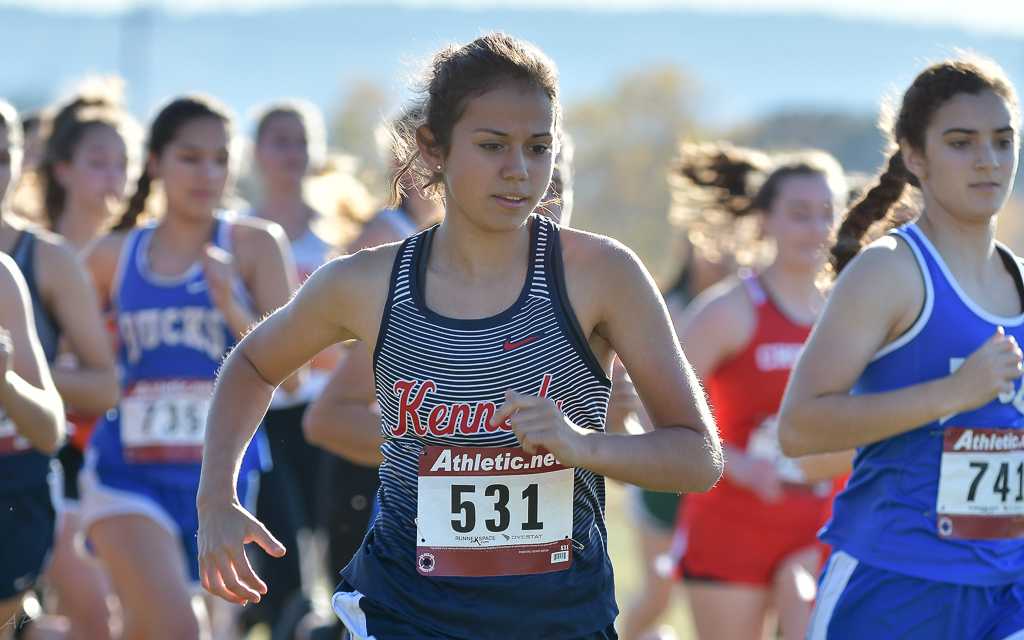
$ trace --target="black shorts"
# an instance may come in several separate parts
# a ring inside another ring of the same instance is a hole
[[[0,601],[12,598],[24,592],[33,586],[43,571],[54,543],[56,520],[56,514],[52,502],[49,484],[0,493],[0,530],[3,534],[3,540],[0,546]]]
[[[352,628],[346,628],[346,633],[342,636],[343,640],[361,640],[365,638],[394,639],[453,640],[450,636],[442,635],[419,626],[416,620],[401,616],[356,591],[345,579],[338,584],[332,603],[335,613],[342,621],[343,625],[352,624]],[[604,629],[572,640],[617,640],[618,636],[613,623]]]
[[[56,457],[62,468],[63,482],[63,494],[65,499],[76,501],[80,499],[78,480],[79,473],[83,467],[84,463],[84,455],[79,449],[69,442],[59,450]]]

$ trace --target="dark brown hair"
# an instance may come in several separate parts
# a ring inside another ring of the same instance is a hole
[[[112,230],[117,231],[130,230],[136,226],[140,214],[144,211],[151,187],[152,179],[149,173],[147,158],[159,158],[168,145],[173,142],[182,127],[195,120],[209,118],[220,120],[230,132],[231,117],[226,109],[210,97],[193,95],[176,98],[161,109],[151,125],[148,134],[143,168],[134,192],[125,211]]]
[[[925,132],[937,110],[958,94],[976,95],[990,90],[1007,102],[1015,121],[1020,119],[1017,96],[1004,71],[994,61],[974,55],[965,55],[929,66],[918,75],[903,95],[898,110],[884,107],[880,125],[889,141],[889,155],[884,169],[873,184],[848,211],[839,229],[836,241],[831,251],[831,268],[836,276],[862,249],[865,234],[878,222],[877,232],[883,233],[900,222],[895,212],[902,211],[904,219],[907,207],[905,197],[907,184],[920,188],[918,180],[905,166],[901,151],[903,144],[922,152],[925,146]]]
[[[509,82],[523,83],[543,91],[551,101],[555,114],[556,133],[561,120],[557,71],[553,62],[534,45],[503,33],[490,33],[461,46],[449,46],[435,54],[421,82],[419,97],[394,124],[391,131],[397,164],[390,183],[390,205],[397,206],[407,185],[406,174],[413,174],[413,182],[429,193],[437,194],[444,177],[434,167],[425,167],[419,156],[417,136],[422,126],[432,134],[432,142],[444,156],[450,149],[452,130],[464,113],[468,101]]]
[[[770,212],[783,182],[793,176],[823,176],[828,182],[836,199],[845,198],[847,189],[842,168],[830,154],[817,150],[805,150],[772,155],[722,142],[714,143],[683,143],[669,173],[672,197],[669,215],[671,222],[683,230],[691,244],[714,261],[725,255],[734,255],[740,264],[752,264],[762,255],[760,220],[752,214]]]
[[[133,122],[121,106],[119,96],[109,91],[91,91],[81,93],[57,108],[56,112],[43,118],[41,122],[45,146],[39,169],[41,179],[43,212],[46,225],[52,230],[56,228],[65,207],[67,194],[56,175],[56,168],[59,163],[70,163],[81,142],[89,131],[102,127],[107,127],[116,132],[123,138],[127,151],[130,145],[125,129],[131,127]]]

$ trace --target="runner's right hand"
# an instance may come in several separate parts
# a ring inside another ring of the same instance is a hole
[[[255,574],[245,552],[244,544],[254,542],[273,557],[282,557],[287,550],[267,529],[236,501],[226,506],[203,506],[199,511],[198,549],[201,584],[205,590],[229,602],[243,605],[249,602],[258,602],[268,589],[266,584]]]
[[[1005,335],[1003,328],[999,327],[995,333],[963,362],[961,366],[951,376],[954,382],[961,408],[958,413],[985,405],[1000,394],[1012,395],[1014,391],[1014,382],[1022,375],[1022,352],[1014,337]]]
[[[727,455],[726,473],[733,482],[753,492],[764,502],[771,503],[779,501],[783,495],[783,482],[773,461],[758,458],[733,451]]]

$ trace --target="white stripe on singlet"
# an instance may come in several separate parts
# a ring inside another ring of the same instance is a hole
[[[835,551],[829,561],[825,575],[806,638],[810,640],[827,640],[828,627],[839,599],[859,563],[855,558],[842,551]]]

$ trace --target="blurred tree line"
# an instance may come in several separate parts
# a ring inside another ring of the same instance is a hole
[[[681,140],[724,140],[769,151],[815,147],[831,152],[848,171],[873,176],[883,162],[883,138],[876,125],[877,114],[792,109],[768,114],[726,130],[716,130],[699,123],[700,80],[677,66],[667,65],[635,71],[620,78],[606,91],[566,105],[566,127],[575,144],[575,226],[618,238],[637,252],[660,281],[671,279],[680,267],[675,248],[680,236],[667,219],[670,195],[666,174]],[[394,112],[394,99],[370,78],[353,85],[328,122],[331,144],[361,159],[361,176],[375,193],[384,194],[385,156],[380,150],[377,128],[381,118]],[[1018,237],[1024,238],[1024,224],[1017,215],[1003,215],[1000,222],[1001,236],[1020,249]]]

